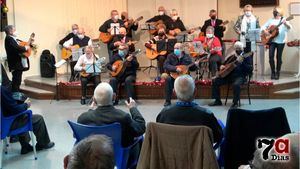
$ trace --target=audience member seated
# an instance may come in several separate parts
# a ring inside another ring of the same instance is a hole
[[[117,122],[121,124],[122,132],[122,147],[126,147],[133,144],[134,138],[143,135],[145,131],[145,121],[138,109],[137,108],[136,103],[131,97],[129,102],[126,101],[126,104],[129,109],[130,114],[123,111],[119,109],[116,109],[113,105],[113,90],[111,86],[107,83],[104,82],[99,84],[96,88],[94,92],[94,101],[99,106],[94,110],[90,110],[82,114],[78,118],[78,123],[89,125],[98,125],[98,126]],[[131,158],[136,159],[139,153],[140,147],[139,143],[131,150],[129,160],[129,162]]]
[[[12,94],[12,93],[8,91],[5,87],[1,86],[1,110],[3,114],[4,117],[7,117],[15,115],[23,112],[28,109],[31,105],[31,103],[27,101],[21,104],[18,104],[16,100],[13,99]],[[35,115],[32,115],[33,131],[36,137],[37,143],[35,146],[37,151],[51,148],[55,145],[54,142],[51,142],[48,133],[43,117],[40,115],[33,114]],[[26,154],[32,151],[33,151],[33,147],[29,143],[30,138],[28,133],[23,133],[25,134],[19,135],[19,141],[21,145],[21,154]],[[27,121],[27,116],[25,116],[27,115],[21,116],[14,121],[12,125],[11,129],[15,129],[23,126]]]
[[[241,169],[249,169],[253,168],[262,169],[295,169],[299,167],[299,143],[300,133],[292,133],[282,136],[281,138],[289,139],[290,143],[289,156],[289,161],[283,161],[263,160],[262,157],[263,149],[259,149],[254,152],[254,157],[252,162],[248,165],[242,165],[238,168]],[[271,154],[275,154],[274,149],[273,149],[268,153]]]
[[[107,136],[101,135],[92,135],[82,140],[77,144],[75,146],[72,150],[71,153],[64,158],[64,169],[113,169],[114,167],[114,154],[111,140]]]
[[[156,122],[171,124],[176,125],[185,125],[187,126],[202,125],[210,127],[212,129],[213,133],[214,142],[218,142],[223,138],[223,133],[221,128],[218,122],[213,113],[209,110],[203,107],[198,106],[194,101],[193,103],[194,97],[195,85],[194,81],[192,77],[188,75],[183,75],[176,78],[174,85],[176,95],[178,99],[176,105],[172,105],[163,109],[156,118]]]

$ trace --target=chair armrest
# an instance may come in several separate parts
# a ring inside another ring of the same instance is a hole
[[[134,139],[134,143],[127,147],[122,148],[125,150],[123,151],[125,151],[129,150],[133,147],[138,143],[144,140],[143,134],[142,136],[137,137]]]
[[[215,150],[219,148],[222,143],[223,143],[225,138],[224,137],[225,133],[224,135],[225,127],[224,123],[220,120],[218,118],[218,122],[221,127],[223,132],[223,136],[221,140],[213,145],[213,149]]]

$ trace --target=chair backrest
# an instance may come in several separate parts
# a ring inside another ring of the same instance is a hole
[[[277,108],[268,109],[262,110],[255,110],[233,109],[229,109],[228,113],[225,132],[224,155],[225,169],[238,168],[241,164],[246,164],[253,159],[253,154],[256,149],[256,142],[257,138],[262,137],[279,137],[291,132],[286,116],[285,110],[279,107]]]
[[[23,112],[13,116],[9,116],[7,117],[3,116],[2,110],[0,110],[1,112],[1,121],[0,125],[1,129],[1,140],[9,136],[13,135],[17,135],[25,132],[32,131],[33,131],[32,124],[32,112],[31,110],[27,110]],[[13,130],[11,130],[11,129],[13,122],[19,117],[24,115],[24,116],[26,115],[28,120],[26,124],[24,124],[24,126],[17,128]]]
[[[121,168],[123,159],[123,149],[121,145],[121,127],[120,123],[115,123],[106,125],[98,126],[85,125],[73,122],[68,120],[68,122],[73,131],[73,133],[77,143],[83,139],[91,135],[100,134],[106,135],[112,139],[114,151],[115,162],[117,167],[120,168]]]

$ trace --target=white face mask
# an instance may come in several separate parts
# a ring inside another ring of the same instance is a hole
[[[252,15],[252,12],[250,11],[246,11],[245,14],[248,18],[249,17]]]
[[[73,32],[72,33],[76,35],[78,32],[78,31],[79,30],[75,29],[71,31]]]
[[[215,36],[212,34],[206,34],[206,37],[209,38],[213,38]]]
[[[177,20],[178,18],[178,16],[176,15],[174,16],[172,16],[173,21],[174,20]]]
[[[161,16],[165,14],[164,13],[163,11],[159,11],[159,15]]]
[[[81,35],[77,35],[79,39],[83,39],[84,37],[84,35],[80,34]]]
[[[115,15],[114,18],[116,20],[120,19],[119,18],[119,15]]]
[[[16,31],[14,32],[13,32],[12,36],[17,37],[18,36],[18,32]]]

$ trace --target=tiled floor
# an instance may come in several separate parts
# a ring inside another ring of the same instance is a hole
[[[20,156],[20,148],[19,143],[11,144],[8,150],[8,155],[4,155],[3,161],[4,165],[3,168],[8,169],[59,169],[63,168],[63,157],[71,151],[74,141],[72,137],[72,132],[67,123],[67,120],[76,120],[81,113],[89,109],[89,107],[80,105],[78,100],[67,101],[69,100],[58,101],[42,100],[32,100],[32,109],[34,113],[42,114],[45,119],[51,139],[57,144],[53,149],[38,152],[38,161],[33,160],[33,155],[32,153]],[[292,131],[300,131],[299,126],[299,99],[294,99],[290,100],[252,100],[252,105],[248,105],[248,100],[242,100],[242,108],[247,109],[259,109],[270,108],[278,106],[282,106],[286,110],[289,123]],[[157,115],[162,108],[163,100],[139,100],[139,109],[147,122],[155,121]],[[217,118],[225,122],[228,110],[231,103],[228,104],[230,105],[210,108],[214,113]],[[206,107],[210,100],[196,100],[197,103]],[[128,108],[121,104],[118,108],[125,110]]]

